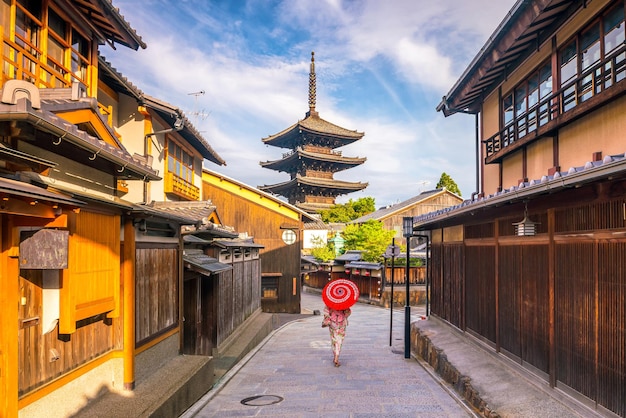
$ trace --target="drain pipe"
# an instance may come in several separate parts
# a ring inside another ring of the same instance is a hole
[[[475,174],[475,178],[476,182],[475,187],[475,192],[473,192],[471,196],[471,200],[473,201],[476,195],[480,194],[480,166],[479,162],[480,154],[480,147],[479,124],[479,114],[477,111],[475,114]]]
[[[144,139],[144,155],[147,155],[147,144],[148,138],[159,134],[163,134],[173,132],[178,132],[184,128],[184,121],[181,116],[177,116],[172,128],[164,129],[166,130],[157,131],[145,134]],[[148,187],[147,182],[144,182],[143,187],[143,203],[147,205],[148,195]],[[158,151],[157,143],[154,143],[155,147]]]
[[[436,111],[442,112],[445,118],[456,113],[471,114],[475,115],[475,177],[476,181],[475,190],[471,195],[471,200],[473,201],[476,195],[480,193],[480,167],[479,163],[480,147],[479,124],[479,111],[473,112],[467,109],[468,108],[463,109],[451,108],[448,106],[447,97],[443,96],[441,103],[436,107]]]

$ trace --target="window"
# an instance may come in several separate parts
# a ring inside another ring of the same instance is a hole
[[[606,56],[614,55],[617,50],[625,43],[624,20],[624,10],[621,6],[615,8],[606,15],[602,21],[603,29],[605,34],[603,42],[604,52]],[[612,58],[614,59],[610,62],[605,64],[604,69],[604,87],[608,88],[615,82],[621,81],[625,75],[623,70],[625,65],[626,53],[622,52]]]
[[[504,97],[502,102],[503,116],[503,121],[508,139],[507,144],[513,142],[516,137],[519,138],[536,130],[538,126],[546,123],[549,119],[548,111],[549,105],[547,99],[552,92],[552,68],[549,62],[543,65],[534,73],[522,82],[509,94]]]
[[[14,42],[14,46],[5,43],[3,71],[5,77],[25,80],[33,83],[40,87],[69,87],[73,80],[78,80],[89,86],[88,71],[91,62],[92,46],[91,41],[79,33],[71,24],[60,9],[42,7],[43,4],[53,3],[30,0],[16,0],[15,5],[15,22],[14,31],[6,31]],[[1,16],[1,22],[11,22],[11,16]],[[18,62],[13,62],[6,57],[20,57]],[[11,11],[11,8],[4,8],[0,11]]]
[[[626,56],[623,50],[625,36],[624,25],[624,6],[620,4],[610,10],[580,33],[568,44],[559,51],[560,73],[560,85],[563,90],[562,97],[562,111],[568,111],[578,104],[587,100],[625,77],[625,60]]]
[[[47,47],[48,64],[63,77],[69,72],[64,65],[66,61],[66,51],[70,48],[67,42],[68,34],[68,24],[53,10],[49,8],[48,15],[48,49]]]
[[[178,177],[191,184],[193,184],[193,157],[179,146],[177,143],[168,138],[168,171],[174,174]]]

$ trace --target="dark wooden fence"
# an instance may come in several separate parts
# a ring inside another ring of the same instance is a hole
[[[573,204],[569,207],[550,209],[530,216],[543,221],[539,233],[532,237],[516,237],[508,219],[465,226],[465,240],[456,242],[434,242],[431,249],[432,289],[431,312],[485,342],[496,350],[514,359],[554,387],[558,387],[591,404],[620,416],[626,416],[626,251],[625,200],[621,197],[599,202]],[[542,205],[549,208],[560,203],[552,200]],[[577,190],[579,201],[585,190]]]

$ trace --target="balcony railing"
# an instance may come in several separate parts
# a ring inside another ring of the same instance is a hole
[[[488,163],[502,156],[501,151],[507,148],[514,149],[513,145],[521,144],[530,135],[537,137],[546,134],[557,127],[572,121],[575,117],[580,116],[580,112],[572,111],[589,100],[614,87],[616,92],[626,89],[621,83],[618,90],[616,85],[626,78],[626,46],[623,46],[608,57],[588,69],[577,78],[566,84],[556,92],[540,101],[528,111],[515,119],[499,132],[484,141],[486,149],[486,159]],[[602,98],[598,97],[594,106],[586,109],[596,108]],[[606,99],[610,99],[615,96],[607,92]]]
[[[190,200],[199,200],[200,194],[200,189],[192,184],[177,176],[173,172],[168,172],[165,177],[165,193],[172,193],[185,199]]]
[[[41,88],[54,88],[71,87],[72,81],[75,80],[85,83],[85,80],[82,80],[65,67],[60,64],[51,61],[52,65],[42,62],[43,51],[25,39],[20,37],[19,40],[23,45],[12,41],[8,38],[4,36],[4,28],[0,25],[0,37],[2,45],[2,74],[1,81],[3,85],[6,80],[13,79],[25,80],[32,83]]]

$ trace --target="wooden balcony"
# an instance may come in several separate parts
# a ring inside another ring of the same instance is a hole
[[[69,69],[58,64],[52,65],[47,64],[41,61],[43,51],[32,44],[28,40],[23,38],[19,38],[23,46],[15,42],[4,36],[4,28],[0,25],[0,35],[3,49],[2,58],[2,71],[1,84],[10,79],[16,79],[28,81],[40,88],[53,88],[70,87],[74,79],[84,82],[75,77]]]
[[[192,184],[175,175],[174,173],[168,172],[165,177],[165,184],[164,189],[165,193],[171,193],[176,195],[184,199],[197,201],[200,197],[200,189]]]
[[[559,129],[566,125],[603,106],[626,93],[626,45],[604,60],[599,62],[595,65],[551,95],[539,102],[527,112],[514,120],[503,129],[484,141],[486,152],[485,164],[500,162],[505,156],[539,138],[553,135]]]

